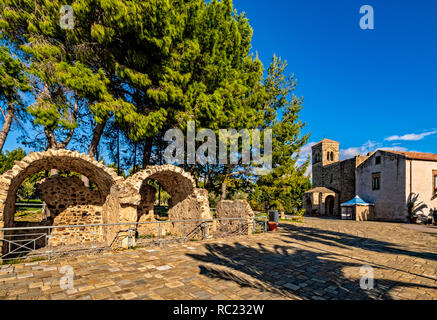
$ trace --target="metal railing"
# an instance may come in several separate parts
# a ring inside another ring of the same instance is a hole
[[[31,260],[43,257],[49,259],[59,256],[68,255],[81,252],[101,251],[113,249],[128,248],[175,243],[184,243],[188,241],[199,241],[207,239],[221,238],[248,234],[259,233],[267,231],[267,217],[243,217],[241,218],[222,218],[154,221],[99,224],[86,224],[64,225],[0,228],[0,236],[1,253],[0,260],[4,261],[13,260]]]

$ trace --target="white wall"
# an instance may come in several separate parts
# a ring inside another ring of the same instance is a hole
[[[406,161],[403,156],[394,154],[389,152],[377,151],[370,157],[358,166],[356,173],[356,193],[365,201],[375,204],[374,210],[375,220],[400,220],[405,221],[407,214],[406,200],[408,195],[406,193]],[[380,172],[380,190],[372,190],[372,174]],[[381,164],[375,165],[375,158],[381,155]]]
[[[429,207],[423,211],[423,214],[428,214],[430,209],[437,209],[437,197],[433,197],[432,191],[433,191],[432,171],[437,169],[437,161],[407,160],[406,173],[406,177],[407,185],[406,183],[407,197],[410,192],[412,192],[419,194],[418,200],[423,202]],[[412,183],[410,188],[410,167],[412,167]]]

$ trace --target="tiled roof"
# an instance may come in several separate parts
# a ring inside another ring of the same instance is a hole
[[[312,193],[316,192],[325,193],[335,193],[335,191],[325,187],[316,187],[312,189],[311,189],[304,193]]]
[[[387,151],[389,152],[397,154],[404,155],[407,159],[416,160],[435,161],[437,161],[437,154],[429,153],[412,152],[394,151]]]

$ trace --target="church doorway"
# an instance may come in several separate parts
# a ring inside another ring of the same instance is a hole
[[[334,205],[335,201],[334,196],[330,195],[331,196],[327,196],[325,200],[325,214],[331,216],[335,215],[334,214]]]

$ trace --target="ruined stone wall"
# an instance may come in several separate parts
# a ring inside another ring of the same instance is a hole
[[[137,208],[137,221],[139,222],[156,221],[154,214],[154,205],[155,201],[156,189],[150,185],[145,183],[141,186],[140,191],[141,201]],[[137,231],[140,236],[145,235],[152,235],[157,236],[158,229],[157,228],[157,224],[139,224],[137,227]]]
[[[39,193],[42,201],[46,203],[50,212],[48,219],[51,225],[70,225],[103,224],[103,217],[102,207],[105,201],[104,197],[99,190],[91,190],[85,186],[83,182],[79,177],[75,176],[63,177],[65,176],[54,175],[43,180],[38,186]],[[102,227],[89,227],[77,228],[53,228],[49,242],[51,245],[96,242],[103,242],[103,232]]]
[[[116,174],[113,169],[106,167],[102,162],[98,162],[86,155],[75,151],[71,151],[63,149],[57,150],[52,149],[42,152],[31,152],[24,158],[20,161],[16,161],[12,169],[0,176],[0,226],[5,227],[21,226],[18,222],[14,222],[15,206],[18,189],[25,179],[40,171],[48,171],[53,169],[77,172],[85,176],[95,183],[98,187],[100,195],[96,195],[95,199],[109,195],[114,186],[123,179]],[[90,203],[90,208],[86,208],[87,204],[83,204],[78,195],[79,203],[76,212],[71,211],[65,215],[60,215],[59,218],[53,217],[39,224],[47,223],[50,225],[58,223],[65,223],[61,220],[72,222],[81,217],[81,222],[102,221],[97,214],[98,210],[91,207],[98,206],[94,203]],[[100,236],[102,232],[101,230],[84,230],[84,228],[79,228],[74,231],[59,228],[55,233],[63,233],[64,238],[54,237],[51,239],[53,244],[69,243],[70,239],[76,239],[72,242],[80,242],[87,243]],[[69,190],[61,189],[69,186],[65,184],[58,189],[52,188],[51,192],[45,195],[47,203],[51,201],[54,212],[59,212],[63,208],[54,202],[67,200],[66,204],[71,200]],[[79,232],[81,235],[72,236],[71,232]],[[1,247],[0,251],[5,253],[6,247]],[[56,198],[58,193],[62,193],[61,198]],[[7,231],[15,234],[21,231]],[[100,210],[100,214],[104,215],[105,211]],[[4,233],[0,232],[0,239]],[[87,196],[85,200],[90,199]]]
[[[174,220],[199,219],[211,219],[207,191],[202,189],[198,189],[192,176],[181,168],[171,165],[151,166],[126,179],[117,175],[113,169],[107,168],[104,164],[78,152],[62,149],[40,152],[32,152],[22,160],[16,163],[12,169],[0,176],[0,227],[14,227],[15,204],[17,191],[22,182],[28,177],[38,172],[46,170],[62,170],[79,173],[97,185],[97,190],[92,190],[84,184],[80,178],[75,176],[65,177],[54,175],[44,180],[39,186],[42,200],[46,202],[51,213],[47,220],[42,224],[51,225],[109,224],[124,223],[132,223],[145,220],[153,220],[154,191],[149,188],[141,189],[147,179],[157,180],[170,195],[172,200],[169,210],[169,219]],[[114,226],[112,227],[100,227],[54,228],[50,235],[50,245],[67,244],[86,244],[103,242],[107,245],[113,243],[126,235],[126,230],[132,226]],[[169,227],[162,232],[182,232],[181,224],[168,223]],[[187,225],[187,234],[200,226],[197,221],[193,226]],[[4,233],[0,232],[0,239]]]
[[[216,207],[216,219],[225,218],[235,218],[250,217],[254,217],[255,215],[249,204],[246,200],[223,200],[219,201]],[[250,232],[252,227],[252,218],[247,220],[225,220],[217,222],[216,230],[219,232],[223,232],[223,228],[226,233],[238,233],[241,229],[242,233]]]
[[[124,182],[121,188],[123,190],[120,199],[124,207],[123,217],[128,218],[127,213],[131,210],[139,211],[150,210],[154,207],[150,204],[151,196],[147,202],[142,200],[145,196],[141,194],[141,190],[147,180],[156,180],[168,192],[171,197],[169,201],[168,221],[181,220],[206,219],[211,219],[207,190],[202,189],[198,189],[192,176],[181,168],[171,165],[163,165],[161,166],[150,166],[130,177]],[[182,223],[178,223],[164,222],[160,224],[161,230],[161,235],[169,233],[177,236],[199,233],[200,222],[185,222],[185,232]],[[151,236],[157,236],[158,232],[158,224],[149,224],[141,227],[138,231],[140,235],[145,233]],[[145,213],[139,213],[141,217]],[[137,213],[136,218],[139,218]]]
[[[139,222],[146,221],[155,221],[154,212],[154,206],[156,195],[156,189],[150,185],[144,184],[141,187],[140,191],[141,201],[137,208],[138,220]]]

